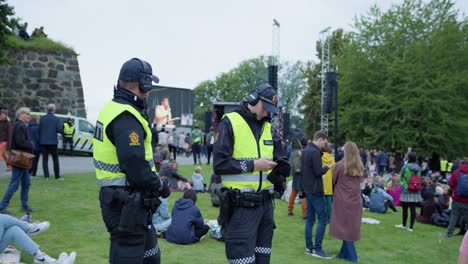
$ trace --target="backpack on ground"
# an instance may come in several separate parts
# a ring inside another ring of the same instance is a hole
[[[457,196],[468,197],[468,173],[466,174],[463,173],[459,171],[459,176],[457,185],[456,192],[455,192]]]
[[[408,184],[408,190],[411,192],[416,192],[421,190],[421,181],[420,176],[413,172],[413,173],[409,179]]]

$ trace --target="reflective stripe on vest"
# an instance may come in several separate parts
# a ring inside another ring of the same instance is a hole
[[[273,159],[273,141],[271,131],[271,125],[269,122],[265,122],[262,128],[262,132],[258,141],[258,143],[250,127],[241,115],[236,112],[232,112],[225,115],[224,117],[228,118],[232,126],[234,137],[234,142],[232,158],[239,160],[254,160],[263,157],[267,157]],[[257,190],[259,186],[260,171],[253,171],[253,172],[231,175],[222,175],[222,184],[226,187],[241,189],[250,188]],[[262,171],[262,189],[272,185],[267,179],[267,175],[272,171]]]
[[[70,126],[71,125],[67,122],[65,123],[64,124],[64,137],[72,137],[74,132],[74,125]]]
[[[146,134],[146,136],[143,143],[145,147],[145,157],[154,172],[156,171],[153,160],[153,153],[151,145],[152,134],[147,121],[136,109],[129,105],[117,103],[113,101],[110,101],[102,108],[97,120],[93,143],[93,148],[94,164],[96,171],[97,184],[100,186],[125,186],[126,184],[125,174],[121,172],[115,147],[107,136],[106,130],[108,125],[118,116],[125,111],[127,111],[136,117],[136,118],[141,124]]]

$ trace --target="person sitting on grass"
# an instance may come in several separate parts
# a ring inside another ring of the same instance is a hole
[[[428,190],[425,194],[423,205],[421,208],[420,214],[417,215],[416,218],[417,221],[424,224],[430,224],[441,225],[447,227],[448,225],[448,217],[444,218],[442,218],[442,211],[440,206],[437,201],[433,192],[429,191]],[[446,225],[441,223],[446,221]],[[431,220],[434,219],[434,222]]]
[[[175,203],[172,212],[172,222],[166,232],[165,236],[167,241],[177,244],[192,244],[196,242],[201,241],[204,236],[209,230],[209,226],[205,224],[199,209],[195,205],[197,198],[196,192],[193,190],[186,190],[182,198],[179,198]]]
[[[379,181],[372,190],[370,197],[370,201],[369,208],[370,212],[377,213],[386,213],[389,207],[390,207],[395,214],[397,212],[397,210],[393,204],[393,200],[392,196],[387,193],[383,190],[383,186]]]
[[[155,228],[156,232],[158,236],[164,236],[167,229],[171,223],[172,219],[171,216],[168,211],[168,198],[170,197],[165,198],[159,197],[159,199],[161,203],[156,211],[153,215],[152,219],[153,225]],[[168,181],[167,177],[164,176],[160,179],[167,185],[169,185],[169,181]]]
[[[195,192],[199,192],[204,193],[205,191],[205,186],[206,186],[203,175],[201,175],[201,170],[202,170],[200,166],[196,166],[195,169],[194,173],[191,178],[193,186],[193,190],[194,188]]]
[[[395,206],[399,206],[400,204],[401,187],[400,176],[397,174],[393,174],[395,175],[391,177],[391,179],[387,185],[387,187],[386,192],[390,195],[391,195],[393,199],[393,203]]]
[[[168,179],[171,192],[183,191],[187,189],[191,189],[192,188],[188,179],[177,172],[178,166],[177,161],[171,159],[166,163],[161,164],[160,176],[166,176]]]
[[[76,252],[71,252],[69,256],[64,252],[61,253],[58,260],[49,256],[40,250],[39,249],[39,245],[34,242],[30,237],[31,236],[39,234],[45,231],[49,228],[50,224],[49,222],[39,222],[31,224],[27,222],[21,221],[9,215],[4,214],[0,214],[0,252],[3,252],[13,241],[22,250],[34,258],[34,263],[49,263],[72,264],[74,263],[76,256]]]

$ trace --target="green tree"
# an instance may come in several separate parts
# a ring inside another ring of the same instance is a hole
[[[468,148],[468,111],[466,107],[468,80],[468,27],[467,18],[458,19],[459,15],[451,0],[406,0],[400,5],[392,6],[386,13],[382,13],[379,8],[373,7],[367,15],[355,19],[355,31],[350,34],[350,41],[345,45],[342,58],[338,60],[340,76],[340,129],[347,139],[353,140],[362,146],[377,147],[397,151],[402,151],[409,147],[420,153],[428,154],[433,152],[444,153],[451,155],[465,155]]]
[[[255,86],[268,81],[267,65],[268,57],[261,56],[260,57],[247,60],[242,62],[235,68],[226,73],[222,73],[213,81],[208,80],[201,83],[194,89],[195,93],[195,105],[197,106],[195,110],[195,118],[198,120],[204,120],[205,112],[211,111],[214,102],[239,102],[246,97],[247,94],[252,91]]]
[[[303,97],[307,89],[307,84],[303,69],[306,67],[305,63],[298,61],[293,64],[286,62],[281,65],[278,87],[280,95],[278,99],[281,103],[283,107],[283,111],[289,113],[291,117],[291,125],[294,125],[296,127],[303,127],[303,125],[299,118],[295,117],[300,117],[299,108],[297,103],[298,99]]]
[[[0,0],[0,63],[4,61],[4,51],[7,46],[7,36],[12,34],[12,30],[19,27],[18,24],[18,19],[11,17],[15,14],[13,7],[9,6],[6,2],[5,0]]]

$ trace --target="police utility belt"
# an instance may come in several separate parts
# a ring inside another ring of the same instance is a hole
[[[232,206],[237,207],[253,208],[257,207],[264,201],[272,199],[274,194],[274,189],[268,190],[264,190],[257,192],[253,189],[241,189],[243,190],[235,189],[230,189],[229,191],[230,201]]]

